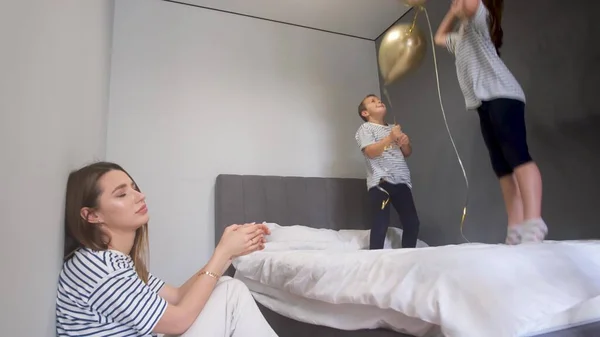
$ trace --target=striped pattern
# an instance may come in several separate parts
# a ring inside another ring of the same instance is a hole
[[[393,184],[398,184],[402,183],[407,185],[412,188],[411,178],[409,169],[401,150],[395,145],[389,149],[385,150],[381,156],[371,159],[364,155],[367,172],[367,188],[369,189],[377,185],[383,179]],[[365,122],[359,128],[356,133],[355,137],[361,151],[366,147],[379,141],[388,136],[392,130],[392,126],[388,125],[381,125],[369,122]]]
[[[165,283],[151,274],[147,285],[140,279],[135,271],[132,259],[128,256],[119,252],[110,250],[98,252],[83,248],[77,251],[64,265],[59,277],[56,307],[56,316],[57,336],[83,336],[106,337],[145,336],[157,336],[151,334],[154,327],[166,309],[167,303],[164,299],[158,296],[158,292]]]
[[[448,34],[446,41],[447,49],[455,55],[458,80],[465,99],[466,109],[475,109],[480,106],[481,102],[497,98],[508,98],[520,100],[525,103],[525,95],[518,82],[498,55],[491,39],[488,24],[488,11],[484,4],[480,1],[476,14],[469,20],[462,22],[458,31]]]

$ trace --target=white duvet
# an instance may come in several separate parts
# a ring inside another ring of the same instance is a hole
[[[335,304],[347,303],[367,305],[395,311],[439,326],[446,337],[508,337],[524,335],[538,322],[600,295],[600,241],[573,241],[513,246],[481,244],[470,244],[428,247],[420,241],[420,249],[387,249],[376,251],[361,250],[368,244],[368,231],[345,231],[317,230],[302,226],[280,227],[275,224],[269,224],[273,232],[264,251],[258,252],[236,259],[233,264],[240,276],[298,296]],[[397,247],[400,236],[387,240],[386,247]]]

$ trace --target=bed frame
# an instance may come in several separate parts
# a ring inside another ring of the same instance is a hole
[[[369,229],[370,218],[365,179],[339,178],[318,178],[241,175],[221,175],[217,176],[215,191],[215,244],[218,243],[225,227],[234,223],[257,222],[265,221],[286,225],[298,224],[313,227],[333,229]],[[263,315],[280,337],[367,337],[411,337],[411,336],[384,329],[348,331],[308,324],[290,319],[268,309],[258,303]],[[535,336],[538,337],[600,337],[600,322]],[[398,226],[399,222],[397,215],[392,211],[391,226]],[[226,273],[232,276],[234,272],[233,267]]]

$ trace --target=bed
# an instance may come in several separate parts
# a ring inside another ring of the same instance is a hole
[[[326,280],[329,271],[337,268],[336,261],[351,260],[362,261],[371,258],[375,261],[386,261],[381,267],[396,271],[402,268],[394,261],[409,260],[406,250],[385,250],[373,253],[354,249],[359,240],[362,249],[370,218],[364,179],[223,175],[218,175],[215,189],[215,243],[219,240],[225,226],[234,223],[265,221],[278,230],[295,228],[290,234],[310,232],[332,237],[343,232],[350,241],[342,243],[354,247],[325,252],[318,247],[300,247],[296,250],[283,249],[252,254],[236,261],[237,271],[232,267],[228,272],[248,285],[263,314],[278,334],[283,337],[315,336],[428,337],[455,336],[457,331],[451,333],[453,320],[462,320],[461,315],[454,317],[452,307],[465,308],[465,300],[450,297],[441,299],[443,291],[434,286],[417,288],[413,284],[411,292],[423,293],[420,301],[414,302],[398,301],[397,305],[368,305],[386,298],[372,295],[360,303],[339,301],[344,289],[329,288],[329,293],[319,295],[315,287],[303,289],[301,283],[295,282],[297,278]],[[527,325],[527,332],[518,336],[559,337],[600,336],[600,284],[583,283],[569,291],[569,296],[546,296],[549,314]],[[587,280],[600,280],[600,259],[593,253],[600,253],[600,243],[590,241],[542,245],[547,250],[543,251],[533,246],[521,248],[531,250],[526,256],[552,256],[560,250],[562,256],[585,256],[586,268],[578,268],[585,271]],[[449,259],[443,263],[452,264],[451,256],[463,256],[465,249],[474,250],[469,256],[483,256],[493,249],[505,249],[499,245],[476,245],[417,248],[412,254],[441,254]],[[431,299],[432,307],[445,305],[444,317],[427,317],[440,310],[422,304]],[[548,259],[551,267],[559,263],[571,263],[564,258]],[[512,336],[516,334],[487,331],[486,336]],[[461,337],[481,337],[480,333],[460,331]],[[494,314],[493,308],[483,306],[477,310]],[[473,280],[461,280],[457,287],[468,286]],[[392,215],[392,226],[398,226],[398,217]],[[459,271],[469,271],[456,263],[453,268]],[[507,298],[519,291],[508,289]],[[494,331],[499,331],[505,326],[496,326]],[[421,255],[418,259],[426,259],[429,255]],[[302,256],[303,262],[298,264],[298,256]],[[434,270],[419,270],[420,274]],[[359,287],[349,281],[349,287]],[[403,281],[406,287],[410,287],[410,282]],[[394,246],[395,242],[387,242],[388,246]],[[373,273],[373,269],[363,269],[369,273]],[[474,327],[479,323],[475,320],[471,323]],[[471,283],[471,287],[476,288],[478,283]],[[558,310],[560,304],[566,310]],[[417,274],[412,268],[410,274]],[[496,267],[502,268],[498,261]],[[549,283],[548,287],[558,285]]]

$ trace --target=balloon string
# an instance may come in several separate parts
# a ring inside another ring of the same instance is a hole
[[[438,66],[436,52],[436,48],[435,44],[431,25],[427,10],[424,6],[420,6],[420,9],[424,11],[428,25],[432,47],[434,61],[436,80],[438,95],[440,106],[446,129],[450,139],[456,155],[459,164],[462,170],[463,176],[465,181],[466,189],[465,204],[464,202],[463,212],[460,224],[460,231],[461,235],[466,242],[470,242],[465,236],[463,231],[464,223],[466,216],[467,212],[467,208],[469,200],[469,184],[467,176],[466,171],[463,164],[448,124],[442,99],[440,85]],[[415,21],[417,15],[415,13]],[[386,93],[388,91],[383,91]],[[389,102],[389,96],[388,99]]]
[[[384,210],[390,200],[390,196],[389,192],[379,185],[375,186],[381,191],[387,195],[387,196],[386,200],[382,201],[381,210]],[[387,89],[388,88],[384,86],[383,93],[387,100],[390,107],[391,108],[393,108]],[[396,119],[394,115],[393,117],[394,121],[393,124],[396,125]],[[383,150],[385,150],[389,149],[387,147]],[[390,146],[389,148],[391,148],[391,144]]]
[[[379,185],[375,186],[381,191],[385,193],[387,195],[387,199],[383,201],[382,202],[381,210],[384,210],[388,203],[389,203],[390,199],[390,195],[388,191],[387,191]]]
[[[409,30],[409,32],[412,32],[416,24],[416,22],[418,15],[419,11],[416,11],[413,20],[411,27]]]
[[[384,86],[383,93],[386,98],[391,109],[393,109],[393,106],[386,86]],[[393,119],[394,120],[393,124],[396,125],[396,119],[394,114]]]

